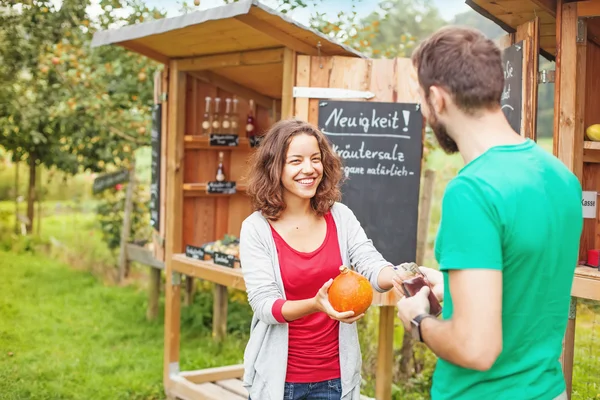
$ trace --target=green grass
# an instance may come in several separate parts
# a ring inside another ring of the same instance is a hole
[[[42,256],[0,252],[0,336],[0,399],[162,399],[163,325],[162,313],[157,321],[147,322],[145,318],[146,293],[131,287],[104,286],[88,273],[74,270],[65,265]],[[201,290],[193,305],[182,309],[182,329],[181,368],[187,370],[240,363],[250,319],[249,306],[233,302],[228,318],[230,335],[222,345],[216,345],[211,338],[210,328],[212,301],[211,290]]]

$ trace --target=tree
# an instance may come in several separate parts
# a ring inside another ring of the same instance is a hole
[[[146,58],[113,46],[91,49],[90,43],[94,30],[116,24],[141,22],[145,19],[164,17],[161,13],[134,1],[103,0],[99,3],[103,11],[93,23],[87,14],[88,0],[63,0],[59,8],[50,0],[0,1],[0,24],[3,28],[0,38],[0,101],[0,136],[3,146],[11,152],[14,161],[27,160],[30,167],[28,198],[28,232],[32,231],[35,194],[36,166],[41,165],[74,174],[83,170],[101,172],[111,168],[127,167],[132,153],[138,146],[149,144],[150,108],[153,102],[151,77],[157,64]],[[131,11],[122,16],[114,11],[125,6]]]

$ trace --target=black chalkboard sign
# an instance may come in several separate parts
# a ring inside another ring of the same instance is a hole
[[[99,193],[106,189],[114,186],[120,183],[127,182],[129,179],[129,170],[124,169],[119,171],[102,175],[95,178],[92,189],[94,194]]]
[[[342,202],[352,210],[360,222],[367,235],[386,259],[395,264],[414,261],[416,256],[418,208],[422,151],[423,120],[419,104],[403,103],[320,101],[318,125],[331,141],[333,149],[343,160],[346,179],[342,187]]]
[[[218,265],[233,268],[236,260],[235,256],[219,252],[215,252],[213,256],[214,263]]]
[[[207,185],[207,192],[215,194],[236,194],[236,181],[225,181],[221,182],[217,181],[210,181]]]
[[[234,134],[210,134],[210,146],[239,146],[239,136]]]
[[[523,68],[523,40],[503,50],[503,65],[505,81],[501,102],[502,109],[512,128],[518,133],[523,134],[521,131],[522,109]]]
[[[152,116],[151,145],[152,152],[151,165],[150,203],[150,217],[151,225],[155,230],[159,230],[160,214],[160,183],[161,161],[161,126],[162,116],[161,112],[162,108],[162,104],[155,104],[153,109]]]
[[[185,252],[185,254],[187,257],[199,260],[204,260],[205,252],[202,248],[190,245],[186,245]]]

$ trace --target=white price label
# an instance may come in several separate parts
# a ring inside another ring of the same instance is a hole
[[[596,209],[597,205],[598,193],[590,191],[583,191],[582,196],[583,218],[595,219],[597,214]]]

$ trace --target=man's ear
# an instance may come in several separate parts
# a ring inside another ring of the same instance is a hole
[[[446,110],[448,98],[447,97],[447,92],[441,88],[437,86],[431,86],[429,89],[429,96],[430,104],[434,111],[438,115],[442,113]]]

